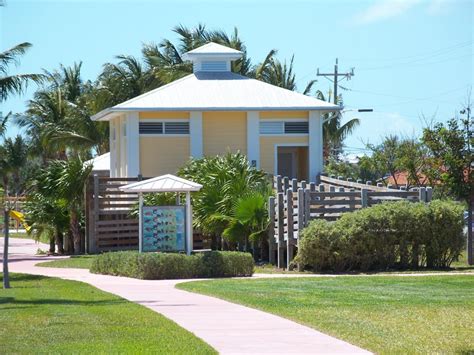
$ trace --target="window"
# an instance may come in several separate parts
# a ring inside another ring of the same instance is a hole
[[[203,61],[201,64],[201,71],[209,71],[213,72],[218,71],[226,71],[227,69],[227,63],[224,61]]]
[[[189,122],[184,122],[180,121],[176,122],[158,122],[139,122],[139,133],[143,135],[157,135],[155,134],[163,135],[161,134],[168,135],[185,135],[189,134]]]
[[[269,135],[292,134],[308,134],[309,130],[308,121],[260,121],[260,134]]]

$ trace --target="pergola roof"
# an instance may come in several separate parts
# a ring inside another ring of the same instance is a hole
[[[120,187],[120,190],[130,192],[144,193],[161,192],[188,192],[199,191],[203,186],[194,182],[170,174],[166,174],[161,176],[133,183]]]

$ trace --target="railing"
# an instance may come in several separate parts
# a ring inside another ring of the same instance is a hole
[[[310,220],[321,219],[335,222],[343,213],[351,212],[386,201],[408,200],[416,202],[420,201],[427,202],[431,200],[433,189],[421,187],[410,191],[390,189],[380,186],[374,186],[355,183],[333,178],[321,177],[321,184],[299,182],[295,179],[290,180],[286,177],[276,176],[274,180],[274,187],[277,195],[269,198],[269,209],[270,219],[275,224],[269,229],[270,262],[281,267],[288,264],[293,258],[298,245],[300,231],[309,224]]]

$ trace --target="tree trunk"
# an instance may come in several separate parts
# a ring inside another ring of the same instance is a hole
[[[73,209],[72,209],[70,213],[70,227],[73,238],[74,250],[74,254],[77,254],[76,255],[80,254],[81,244],[81,236],[79,223],[77,211]]]
[[[50,243],[48,244],[50,244],[49,251],[50,254],[54,254],[55,252],[55,237],[51,237],[50,239]]]
[[[4,240],[3,261],[3,288],[6,289],[10,288],[9,276],[8,263],[8,258],[9,236],[9,210],[5,206],[4,211]]]
[[[56,240],[57,249],[59,254],[64,254],[63,236],[63,234],[58,230],[56,230],[55,235],[55,242]]]

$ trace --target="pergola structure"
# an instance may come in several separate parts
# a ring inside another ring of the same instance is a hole
[[[142,235],[143,231],[142,224],[143,198],[143,193],[163,193],[167,192],[178,193],[186,193],[186,251],[187,255],[190,255],[193,249],[193,239],[192,214],[190,192],[199,191],[203,186],[194,182],[169,174],[161,176],[133,183],[120,187],[120,190],[127,192],[133,192],[138,193],[139,197],[139,250],[141,253],[143,249],[142,242]]]

